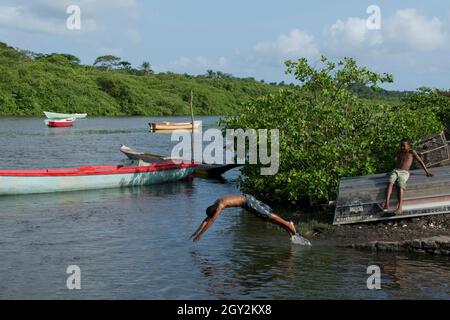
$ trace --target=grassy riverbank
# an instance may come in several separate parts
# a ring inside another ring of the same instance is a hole
[[[121,58],[110,56],[99,57],[102,63],[95,65],[82,65],[77,57],[69,54],[44,54],[13,48],[0,41],[0,116],[41,116],[44,110],[65,113],[87,113],[92,116],[170,116],[189,115],[189,106],[190,90],[194,91],[195,112],[199,115],[235,115],[242,111],[242,104],[253,98],[275,94],[281,89],[292,88],[293,84],[257,81],[253,78],[239,78],[219,71],[205,70],[205,74],[195,76],[170,72],[154,74],[149,64],[137,69],[125,61],[117,61],[113,64],[107,65],[104,57]],[[409,92],[379,90],[377,93],[362,84],[353,88],[354,92],[362,99],[375,103],[382,101],[389,104],[397,102]]]
[[[81,65],[78,59],[71,55],[55,54],[45,55],[16,49],[0,42],[0,116],[41,116],[43,110],[66,113],[80,112],[95,116],[135,116],[139,115],[152,116],[189,115],[189,106],[190,90],[194,91],[195,111],[197,115],[226,115],[236,113],[241,102],[253,97],[276,92],[280,86],[276,84],[266,84],[250,78],[241,79],[221,72],[210,72],[204,75],[194,76],[169,73],[154,74],[143,70],[134,69],[129,66],[110,68]]]

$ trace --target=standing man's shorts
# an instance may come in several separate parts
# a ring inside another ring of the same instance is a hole
[[[403,189],[406,189],[406,183],[408,180],[410,175],[409,171],[406,170],[394,169],[391,174],[390,177],[389,182],[394,184],[397,181],[399,187]]]
[[[244,194],[245,199],[245,203],[243,206],[244,209],[255,214],[256,215],[261,218],[268,219],[270,218],[273,212],[273,211],[269,206],[250,195]]]

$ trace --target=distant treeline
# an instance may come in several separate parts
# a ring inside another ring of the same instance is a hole
[[[154,74],[150,62],[144,61],[139,68],[134,68],[128,61],[124,61],[119,57],[108,55],[98,57],[92,65],[82,65],[79,58],[70,54],[42,54],[13,48],[0,41],[0,116],[40,116],[44,110],[66,113],[82,112],[90,115],[105,116],[138,115],[155,116],[188,115],[190,91],[194,91],[195,113],[199,115],[228,115],[238,113],[242,103],[252,98],[278,92],[281,87],[291,87],[295,84],[258,81],[253,78],[237,78],[230,74],[219,71],[207,70],[204,75],[193,76],[188,74],[177,74],[170,72]],[[353,88],[362,98],[389,100],[397,99],[406,93],[382,90],[375,93],[368,88],[363,86]]]
[[[81,65],[78,58],[69,54],[41,54],[13,48],[0,41],[0,116],[41,116],[44,110],[67,113],[81,112],[99,116],[144,115],[151,116],[190,115],[189,107],[190,91],[193,90],[195,111],[196,115],[223,115],[232,114],[239,110],[240,103],[252,97],[273,93],[278,90],[278,86],[262,83],[252,78],[237,78],[223,72],[208,70],[205,75],[193,76],[187,74],[163,73],[155,74],[149,62],[143,62],[139,68],[133,68],[130,63],[113,56],[99,56],[93,65]]]

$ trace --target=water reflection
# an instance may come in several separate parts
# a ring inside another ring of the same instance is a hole
[[[41,194],[17,195],[1,196],[2,209],[22,207],[24,210],[39,207],[62,207],[66,208],[90,203],[116,201],[136,201],[152,197],[163,197],[173,195],[178,195],[183,198],[187,198],[193,193],[193,187],[191,182],[183,180],[176,183],[166,183],[147,186],[140,186],[120,188],[114,188],[65,192]]]
[[[403,299],[407,298],[412,299],[434,299],[437,295],[446,299],[450,299],[450,266],[448,258],[432,257],[425,255],[393,253],[379,253],[374,260],[374,264],[379,265],[382,272],[382,277],[383,289],[390,293],[391,298],[398,299]]]

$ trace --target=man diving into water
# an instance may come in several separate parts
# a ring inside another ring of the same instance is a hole
[[[231,207],[241,207],[250,212],[254,213],[255,215],[279,226],[286,230],[291,236],[295,236],[297,232],[292,221],[289,222],[274,214],[272,209],[267,205],[256,199],[250,195],[228,195],[219,199],[211,206],[206,209],[207,217],[202,222],[197,230],[190,237],[194,242],[198,241],[206,230],[212,226],[212,225],[221,213],[223,209]]]
[[[400,145],[400,149],[397,153],[396,158],[396,166],[394,170],[390,173],[390,177],[389,182],[387,186],[386,193],[386,200],[383,202],[382,207],[384,210],[388,210],[390,206],[390,200],[393,186],[397,180],[399,189],[398,198],[398,205],[395,211],[395,215],[401,215],[403,208],[403,202],[404,192],[406,188],[406,183],[408,180],[410,175],[409,171],[414,159],[417,160],[424,170],[428,177],[432,177],[433,175],[426,167],[426,166],[416,151],[410,148],[410,143],[408,139],[402,139]]]

